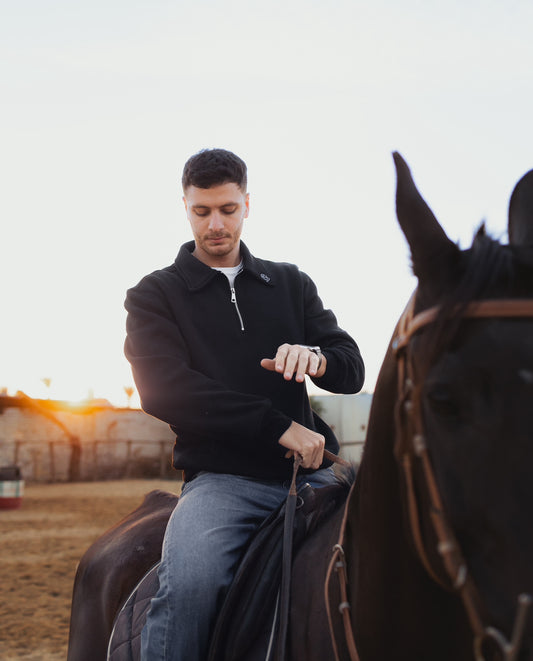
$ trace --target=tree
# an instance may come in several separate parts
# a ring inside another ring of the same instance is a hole
[[[135,391],[133,386],[124,386],[124,390],[126,394],[128,401],[128,408],[131,408],[131,399]]]

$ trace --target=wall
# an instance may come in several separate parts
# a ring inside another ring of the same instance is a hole
[[[312,402],[319,402],[319,413],[322,418],[334,431],[340,443],[340,456],[347,460],[360,463],[366,436],[372,398],[371,393],[360,393],[353,395],[313,395]]]
[[[0,466],[15,465],[20,467],[23,479],[28,482],[51,482],[139,477],[177,476],[171,464],[174,435],[167,425],[137,409],[119,409],[108,406],[87,406],[76,410],[60,402],[22,398],[0,397]],[[358,463],[362,454],[372,396],[366,392],[356,395],[313,395],[312,400],[320,410],[320,415],[334,430],[341,444],[340,456]]]
[[[26,481],[44,482],[48,481],[89,480],[144,476],[164,476],[175,472],[170,465],[174,435],[167,425],[136,409],[95,408],[78,412],[65,410],[37,410],[30,406],[5,406],[0,409],[0,466],[14,464],[19,466]]]

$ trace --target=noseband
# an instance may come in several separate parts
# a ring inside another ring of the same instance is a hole
[[[468,570],[464,557],[448,521],[427,448],[421,414],[421,387],[415,383],[411,340],[414,334],[436,320],[440,308],[434,307],[414,315],[414,293],[398,324],[392,347],[398,363],[398,397],[396,411],[396,432],[395,453],[405,480],[407,499],[407,508],[412,537],[419,557],[426,571],[432,579],[444,588],[458,593],[465,608],[474,636],[474,652],[476,661],[484,661],[482,648],[484,641],[489,639],[496,643],[505,661],[515,661],[519,653],[526,626],[527,613],[533,597],[527,594],[519,595],[516,615],[510,640],[498,630],[485,624],[480,614],[479,596]],[[472,301],[460,314],[465,318],[533,318],[533,300],[522,299]],[[422,509],[416,495],[414,465],[420,465],[422,478],[419,488],[427,494],[429,505],[424,509],[437,540],[437,550],[442,560],[446,579],[442,580],[431,563],[421,531],[420,516]]]

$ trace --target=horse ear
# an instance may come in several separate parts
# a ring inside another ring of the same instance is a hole
[[[396,168],[397,176],[396,210],[399,223],[410,247],[413,264],[413,272],[419,279],[433,277],[440,273],[447,264],[456,257],[459,251],[458,247],[448,238],[435,216],[418,191],[414,182],[408,165],[398,152],[394,152],[393,157]]]
[[[511,196],[509,206],[508,227],[509,243],[512,245],[529,246],[533,246],[533,170],[529,170],[518,182],[515,187]]]

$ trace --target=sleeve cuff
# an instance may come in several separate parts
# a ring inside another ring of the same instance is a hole
[[[262,440],[277,444],[280,438],[290,426],[293,422],[290,418],[279,411],[272,409],[264,416],[260,431],[260,436]]]

